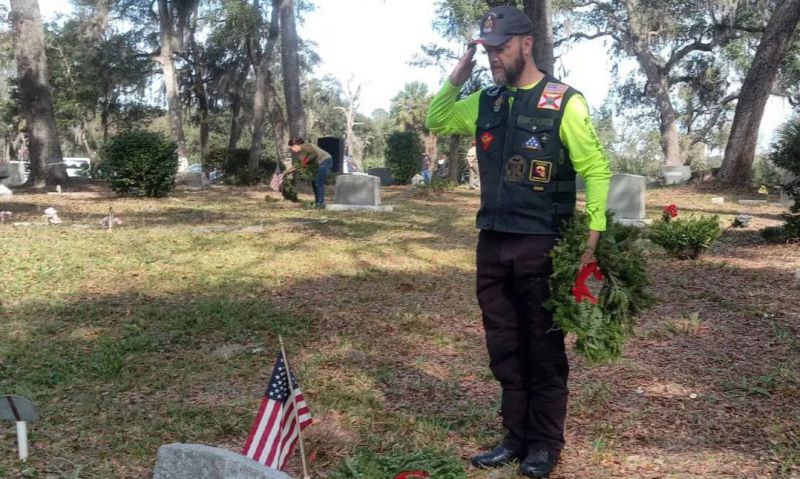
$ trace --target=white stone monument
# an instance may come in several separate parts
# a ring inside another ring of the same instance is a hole
[[[5,178],[0,179],[0,184],[7,186],[16,186],[21,185],[27,181],[28,174],[25,172],[24,162],[18,161],[9,161],[6,165],[2,176],[8,176]]]
[[[612,176],[609,189],[607,208],[615,213],[614,220],[620,223],[632,225],[643,226],[652,222],[646,218],[645,201],[645,195],[647,178],[643,176],[623,173],[619,173]]]
[[[390,212],[393,210],[393,206],[385,206],[381,205],[380,185],[380,177],[364,174],[349,174],[336,176],[334,203],[326,205],[326,209],[336,211],[363,210]]]
[[[158,450],[153,479],[292,479],[286,473],[269,468],[240,454],[223,449],[196,444],[187,444],[176,443],[161,446]]]
[[[674,185],[687,183],[691,177],[691,167],[686,165],[681,166],[664,166],[662,169],[662,173],[665,185]]]

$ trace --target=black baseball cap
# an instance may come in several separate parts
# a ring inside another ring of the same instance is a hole
[[[530,34],[533,29],[533,25],[530,19],[524,12],[513,6],[504,5],[492,8],[484,16],[480,28],[480,33],[479,38],[475,39],[474,43],[481,44],[485,46],[493,47],[502,45],[508,41],[512,36],[519,35]]]

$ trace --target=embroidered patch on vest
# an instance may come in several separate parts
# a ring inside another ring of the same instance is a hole
[[[568,85],[562,84],[560,83],[548,82],[543,90],[548,93],[559,93],[564,94],[569,89]]]
[[[541,109],[549,109],[557,111],[561,110],[561,106],[564,94],[562,93],[553,93],[543,92],[540,98],[537,106]]]
[[[532,163],[529,178],[531,182],[549,183],[551,174],[552,166],[551,162],[535,160]]]
[[[494,97],[498,95],[501,90],[501,86],[495,86],[486,90],[486,94],[490,97]]]
[[[505,101],[505,94],[501,94],[503,95],[498,96],[493,105],[492,111],[496,113],[499,112],[503,105]]]
[[[515,155],[507,160],[505,170],[505,177],[506,181],[515,182],[521,181],[524,176],[525,162],[524,158],[519,155]]]
[[[539,141],[540,141],[542,145],[546,145],[549,141],[550,139],[549,134],[545,132],[546,133],[541,133],[539,136]]]
[[[480,139],[483,150],[483,151],[487,151],[491,145],[494,139],[495,138],[493,134],[487,131],[481,134]]]
[[[524,143],[523,147],[526,148],[534,150],[542,150],[542,147],[539,141],[536,137],[536,135],[532,136]]]

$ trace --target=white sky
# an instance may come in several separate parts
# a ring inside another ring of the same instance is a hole
[[[420,45],[433,42],[444,43],[431,27],[435,10],[435,2],[431,0],[314,0],[315,11],[307,14],[299,32],[301,36],[316,43],[316,50],[323,62],[316,67],[313,75],[319,77],[329,74],[337,78],[344,87],[351,78],[353,86],[362,85],[359,111],[367,115],[377,108],[389,109],[391,98],[401,91],[406,83],[420,81],[428,85],[430,92],[435,93],[453,65],[448,65],[445,73],[438,67],[421,68],[407,65],[416,53],[421,53]],[[592,110],[599,108],[604,102],[610,83],[610,72],[607,51],[599,40],[576,45],[564,56],[563,63],[569,71],[563,80],[583,92]],[[773,97],[769,99],[762,123],[759,138],[759,149],[765,149],[770,145],[773,130],[789,118],[791,109],[785,100]],[[70,10],[67,0],[38,0],[44,19]]]

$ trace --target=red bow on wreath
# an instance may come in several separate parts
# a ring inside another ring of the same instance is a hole
[[[593,304],[597,304],[598,300],[592,294],[586,284],[586,281],[592,274],[598,282],[603,280],[603,275],[599,268],[598,263],[592,262],[584,265],[580,271],[572,288],[572,293],[576,301],[580,303],[585,299],[587,299]]]
[[[405,472],[402,472],[393,479],[418,479],[416,478],[423,479],[430,477],[428,473],[424,471],[409,471]]]

